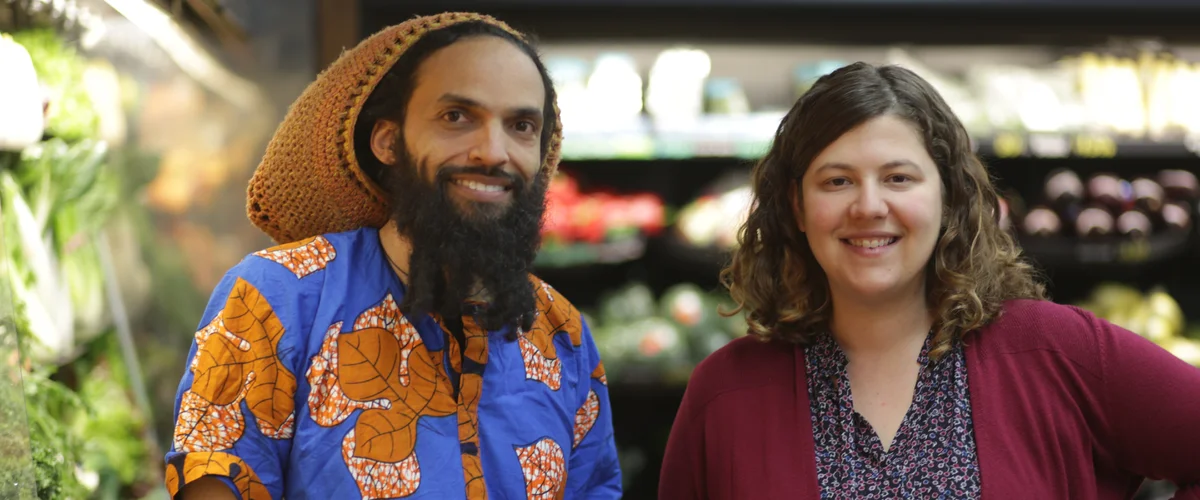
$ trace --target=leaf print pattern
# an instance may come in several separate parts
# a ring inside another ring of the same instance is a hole
[[[526,379],[544,383],[552,390],[558,391],[561,387],[561,365],[553,339],[557,334],[564,333],[568,335],[573,346],[578,347],[582,345],[582,326],[579,312],[563,297],[547,283],[535,279],[534,283],[537,294],[537,317],[532,328],[518,339],[526,372]]]
[[[175,431],[177,450],[182,452],[211,451],[229,448],[241,437],[244,423],[239,406],[243,400],[255,418],[259,429],[265,436],[277,439],[290,439],[294,431],[294,396],[296,389],[296,379],[282,364],[277,356],[278,344],[284,333],[284,328],[263,296],[248,282],[239,278],[235,283],[223,308],[207,326],[196,334],[196,354],[191,365],[194,382],[181,403]],[[217,432],[211,436],[203,435],[208,432]]]
[[[362,410],[353,429],[343,440],[343,457],[362,494],[367,498],[392,498],[411,495],[420,484],[420,467],[415,452],[418,419],[422,416],[450,416],[458,411],[457,404],[443,386],[448,383],[442,364],[440,351],[429,352],[415,328],[404,318],[392,296],[388,294],[378,304],[363,312],[356,318],[351,332],[343,333],[341,322],[330,326],[318,355],[313,358],[307,376],[313,388],[309,401],[311,417],[320,425],[333,426],[345,421],[355,410]]]
[[[165,482],[171,498],[175,498],[184,485],[210,475],[227,477],[233,481],[243,500],[272,500],[271,494],[253,471],[239,458],[225,453],[215,452],[198,452],[178,455],[172,458],[166,470]]]
[[[342,327],[341,321],[328,328],[319,354],[313,357],[306,375],[311,388],[308,398],[308,404],[311,418],[318,424],[327,427],[332,427],[340,424],[356,410],[377,409],[389,409],[392,403],[384,397],[371,401],[358,401],[347,398],[338,382],[338,336]]]
[[[539,288],[542,292],[537,294],[537,301],[539,316],[544,322],[542,326],[547,330],[556,333],[568,333],[572,346],[577,347],[582,346],[582,331],[581,316],[578,310],[564,297],[556,290],[546,282],[535,279],[535,288]],[[535,325],[535,329],[539,326]]]
[[[577,412],[575,419],[573,448],[577,448],[587,434],[595,424],[599,415],[599,397],[595,391],[589,390],[588,396],[584,403]]]
[[[607,381],[606,372],[602,361],[601,360],[591,375],[591,378],[595,379],[601,383],[602,385],[607,386]]]
[[[466,498],[470,500],[482,500],[487,498],[486,484],[483,475],[481,459],[478,455],[463,454],[464,479],[466,486]]]
[[[356,444],[355,431],[351,430],[343,440],[343,458],[359,488],[364,500],[402,497],[409,496],[417,490],[421,481],[421,475],[416,456],[412,455],[401,461],[394,463],[381,462],[355,456]]]
[[[244,399],[245,388],[249,387],[255,376],[251,372],[243,386],[243,391],[234,401],[227,405],[212,404],[191,390],[186,391],[182,397],[181,408],[174,437],[174,446],[176,450],[205,451],[217,451],[230,449],[243,434],[245,427],[244,417],[241,410],[241,403]]]
[[[329,241],[322,236],[317,236],[296,242],[269,248],[253,254],[284,266],[295,275],[297,279],[301,279],[325,268],[336,256],[336,251]]]
[[[518,341],[526,371],[526,379],[543,383],[552,390],[557,391],[561,386],[561,364],[557,357],[551,357],[543,350],[538,347],[530,337],[520,337]],[[549,336],[543,334],[533,337],[545,345],[549,344],[551,351],[554,348]],[[533,336],[533,333],[527,335]]]
[[[563,451],[559,445],[550,438],[545,438],[529,446],[515,448],[526,483],[527,499],[534,500],[547,500],[563,498],[566,475],[565,461]]]
[[[227,329],[225,327],[222,314],[217,314],[206,327],[196,332],[194,338],[197,344],[207,344],[210,337],[214,335],[224,336],[229,342],[231,347],[242,351],[249,352],[251,348],[250,343],[244,339],[238,337]],[[189,367],[190,370],[195,370],[199,356],[193,358],[191,365]]]
[[[438,318],[443,334],[447,341],[447,351],[451,364],[451,368],[460,380],[457,416],[458,432],[466,486],[466,499],[471,500],[485,500],[487,496],[486,483],[482,474],[480,450],[478,405],[481,398],[483,381],[483,370],[488,360],[488,333],[470,314],[462,317],[464,349],[460,347],[458,341],[445,326],[445,322]],[[463,351],[466,357],[473,365],[464,366]],[[445,390],[453,392],[448,384]]]

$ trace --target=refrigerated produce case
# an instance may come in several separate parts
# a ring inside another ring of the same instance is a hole
[[[156,3],[143,0],[11,0],[0,4],[0,141],[0,265],[0,498],[164,498],[162,458],[170,436],[174,390],[213,274],[261,243],[252,237],[237,240],[237,231],[249,223],[221,225],[211,220],[231,220],[231,206],[244,206],[241,192],[228,192],[229,183],[243,185],[269,132],[274,114],[257,85],[231,71],[190,24],[185,26]],[[200,223],[235,239],[230,252],[212,251],[194,228]]]

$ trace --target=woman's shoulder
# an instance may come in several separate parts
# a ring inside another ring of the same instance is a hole
[[[985,330],[1008,330],[1017,334],[1024,333],[1040,338],[1043,333],[1054,331],[1067,335],[1080,334],[1086,335],[1097,326],[1099,319],[1091,313],[1076,306],[1061,304],[1046,300],[1024,299],[1013,299],[1005,302],[999,315],[988,324]]]
[[[982,354],[1009,354],[1022,352],[1047,351],[1060,353],[1078,362],[1096,359],[1099,337],[1112,327],[1091,313],[1078,307],[1044,300],[1019,299],[1007,301],[998,316],[973,336]]]
[[[781,384],[793,384],[795,376],[795,368],[798,357],[796,345],[777,340],[766,340],[752,335],[748,335],[734,340],[711,354],[697,365],[688,382],[689,396],[705,401],[730,392]]]

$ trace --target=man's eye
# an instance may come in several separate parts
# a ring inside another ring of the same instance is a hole
[[[523,133],[531,133],[536,131],[536,124],[530,121],[521,121],[516,124],[516,131]]]
[[[462,112],[458,111],[450,111],[442,115],[444,119],[450,122],[457,122],[461,120],[464,116]]]

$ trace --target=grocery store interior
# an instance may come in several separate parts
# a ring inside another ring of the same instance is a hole
[[[1200,0],[842,0],[5,0],[0,5],[0,354],[0,498],[165,499],[163,456],[172,440],[172,409],[190,345],[212,289],[245,255],[273,245],[246,217],[246,186],[286,108],[342,50],[385,27],[419,15],[459,10],[487,13],[535,35],[558,92],[565,136],[560,174],[552,183],[537,272],[585,313],[607,370],[626,498],[655,498],[663,450],[691,371],[698,361],[745,332],[745,320],[716,313],[730,302],[717,278],[752,200],[748,172],[767,148],[785,112],[816,78],[852,61],[901,64],[932,82],[968,128],[980,154],[1004,192],[1004,221],[1041,271],[1054,301],[1083,307],[1200,365]],[[1138,498],[1169,498],[1172,485],[1148,481]]]

